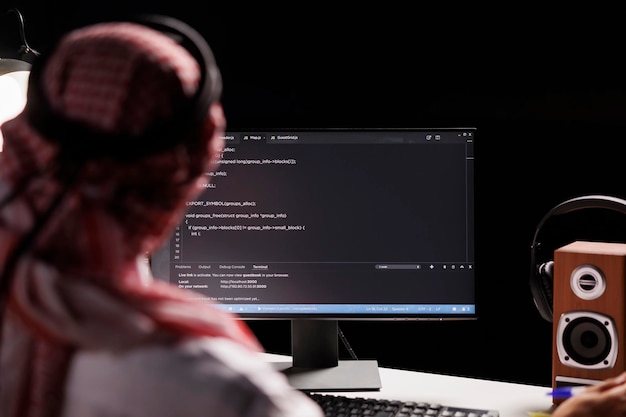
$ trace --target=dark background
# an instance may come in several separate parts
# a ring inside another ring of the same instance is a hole
[[[623,143],[626,132],[626,106],[621,21],[611,21],[612,11],[573,10],[580,15],[549,14],[544,10],[435,10],[383,7],[339,10],[338,6],[309,9],[304,6],[256,7],[240,4],[220,5],[180,0],[167,4],[163,0],[126,2],[28,1],[4,3],[7,10],[17,6],[25,18],[26,39],[33,49],[42,49],[62,32],[83,24],[137,12],[153,12],[175,16],[193,25],[207,38],[221,68],[224,81],[223,103],[230,128],[262,127],[476,127],[477,263],[479,318],[476,322],[340,322],[340,326],[359,358],[376,358],[382,366],[545,385],[551,385],[552,327],[536,312],[529,289],[530,247],[535,229],[542,216],[558,203],[582,194],[610,194],[624,198]],[[544,246],[555,248],[574,239],[626,241],[626,219],[617,213],[588,211],[579,215],[560,216],[544,228]],[[290,353],[290,323],[285,321],[255,321],[249,323],[270,352]],[[21,46],[16,15],[2,15],[0,23],[0,56],[9,57]]]

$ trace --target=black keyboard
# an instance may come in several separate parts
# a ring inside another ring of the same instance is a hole
[[[318,403],[325,413],[325,417],[449,417],[499,417],[499,412],[495,410],[468,408],[421,402],[390,400],[358,397],[353,398],[337,394],[318,393],[306,392],[308,396]]]

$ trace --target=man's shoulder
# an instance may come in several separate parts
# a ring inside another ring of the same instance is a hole
[[[289,386],[286,377],[275,369],[262,355],[226,338],[193,338],[174,345],[146,346],[123,352],[81,352],[76,355],[68,380],[65,417],[160,417],[241,416],[284,417],[296,415],[300,417],[323,417],[320,408],[303,394]]]
[[[229,340],[221,338],[197,338],[173,345],[153,345],[136,348],[122,352],[82,351],[75,355],[68,379],[67,398],[68,411],[74,408],[81,411],[67,416],[91,415],[84,407],[109,409],[109,415],[124,415],[157,417],[175,415],[183,408],[187,416],[202,415],[202,407],[231,409],[234,405],[223,397],[224,391],[234,396],[245,396],[251,398],[262,394],[263,388],[254,383],[256,373],[263,374],[267,372],[266,364],[259,360],[257,354],[248,350]],[[240,369],[243,363],[248,368]]]

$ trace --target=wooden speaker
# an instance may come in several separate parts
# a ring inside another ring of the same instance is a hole
[[[619,374],[626,369],[625,351],[626,257],[626,244],[600,242],[576,241],[554,251],[553,350],[553,388],[564,386],[589,385]]]

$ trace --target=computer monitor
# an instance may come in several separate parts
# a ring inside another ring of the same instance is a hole
[[[214,302],[244,320],[291,320],[292,362],[278,365],[297,389],[316,391],[351,390],[375,390],[381,388],[377,360],[339,360],[338,321],[348,320],[476,320],[474,186],[474,150],[475,128],[439,128],[383,129],[252,129],[227,132],[221,163],[203,195],[188,204],[188,212],[167,243],[149,259],[155,276],[194,291],[194,297]]]

